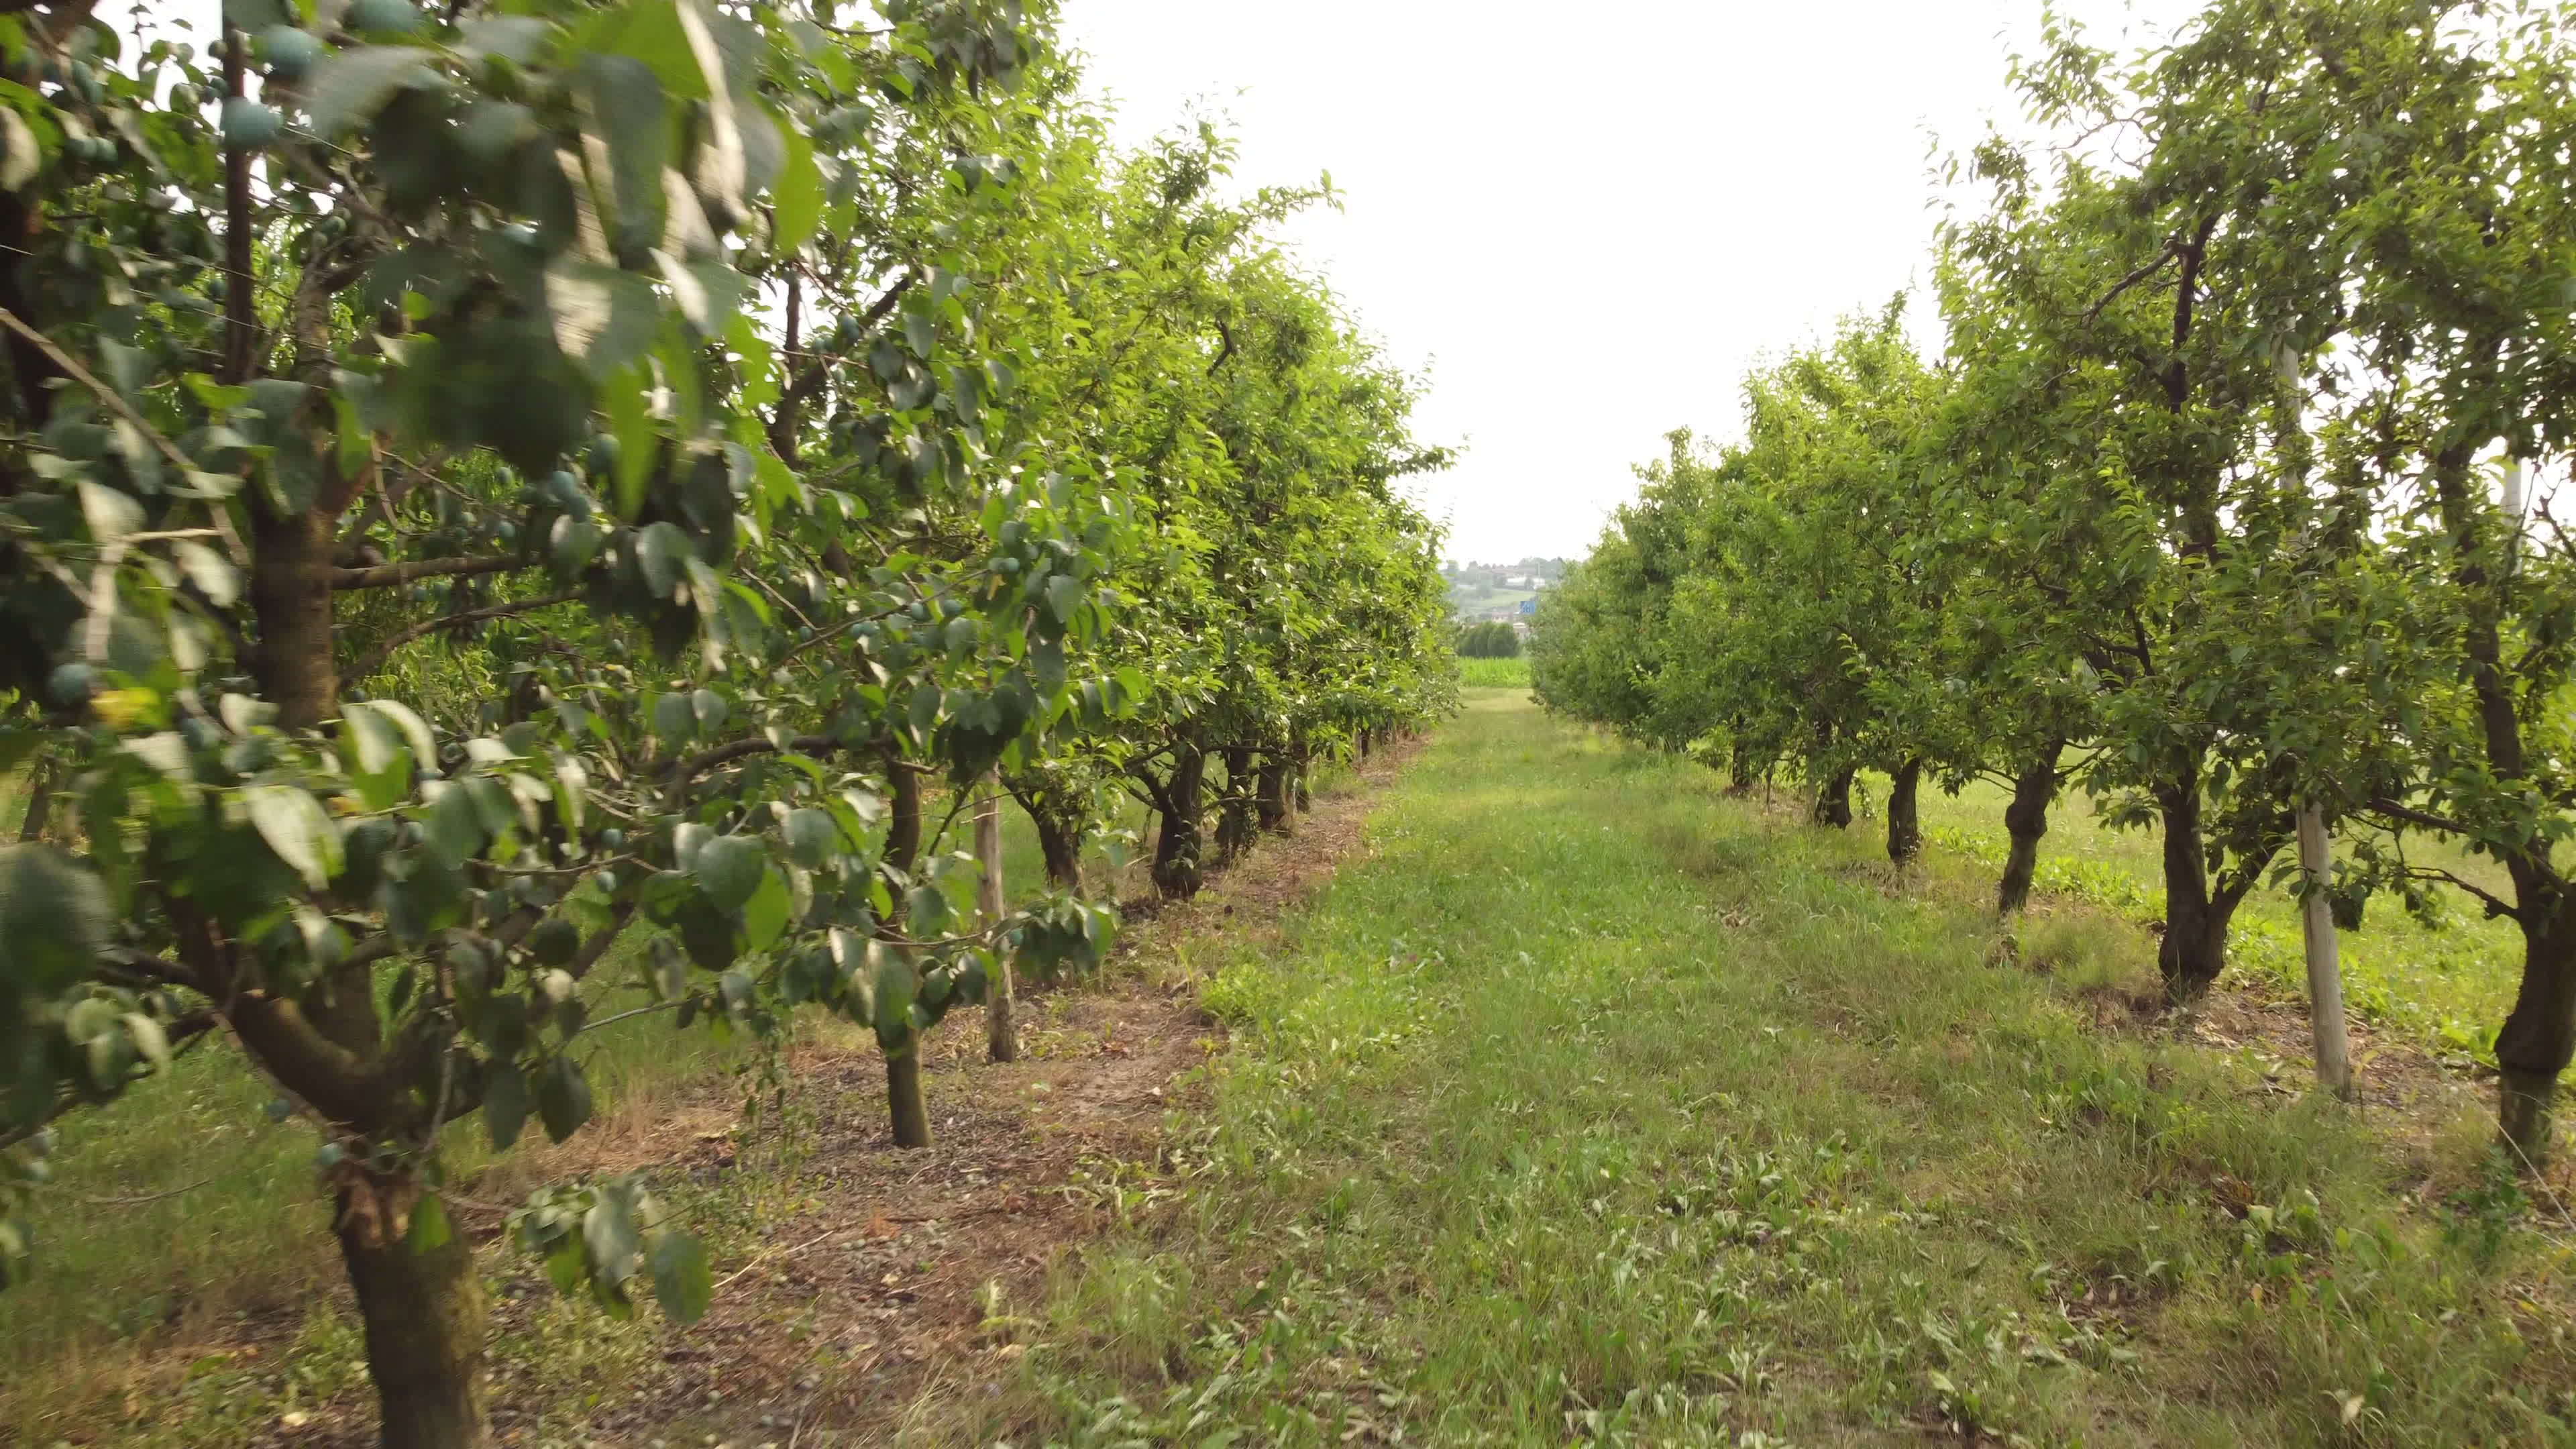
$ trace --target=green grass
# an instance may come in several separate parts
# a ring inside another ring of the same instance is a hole
[[[2096,1031],[2092,995],[2153,989],[2145,935],[2112,915],[2063,909],[2024,932],[2048,973],[1999,963],[1983,868],[1945,854],[1902,880],[1875,861],[1875,840],[1768,823],[1698,767],[1622,747],[1485,691],[1400,782],[1325,895],[1285,922],[1289,949],[1232,951],[1204,998],[1236,1031],[1203,1114],[1184,1119],[1155,1175],[1182,1196],[1160,1219],[1084,1252],[1051,1288],[1012,1394],[952,1414],[938,1438],[1026,1444],[1507,1444],[2570,1445],[2567,1250],[2514,1224],[2510,1181],[2486,1175],[2475,1116],[2442,1125],[2412,1163],[2344,1109],[2266,1091],[2255,1065],[2156,1033]]]
[[[2439,925],[2427,927],[2387,898],[2371,901],[2362,930],[2341,934],[2340,947],[2347,1003],[2356,1013],[2456,1057],[2491,1062],[2491,1038],[2512,1003],[2521,963],[2521,939],[2512,922],[2484,917],[2466,895],[2444,889],[2447,906]],[[2111,830],[2079,793],[2057,806],[2043,844],[2037,886],[2143,920],[2160,919],[2163,899],[2158,837],[2151,832]],[[2302,999],[2306,991],[2299,908],[2286,886],[2267,882],[2240,909],[2229,944],[2232,970]],[[1981,781],[1953,797],[1926,790],[1920,807],[1929,838],[1937,845],[1999,870],[2008,842],[2001,822],[2008,791]],[[2442,865],[2501,893],[2510,894],[2499,867],[2437,842],[2416,842],[2410,849],[2424,863]],[[1873,798],[1883,802],[1886,782],[1880,778]]]
[[[1503,659],[1487,658],[1458,658],[1461,685],[1468,688],[1505,688],[1527,690],[1531,685],[1531,662],[1525,657]]]

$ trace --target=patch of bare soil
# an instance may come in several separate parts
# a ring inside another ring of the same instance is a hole
[[[1101,982],[1021,993],[1021,1061],[987,1063],[981,1012],[948,1022],[925,1044],[925,1088],[937,1140],[925,1151],[896,1151],[886,1128],[882,1060],[862,1032],[799,1043],[790,1072],[801,1106],[793,1208],[753,1254],[717,1264],[715,1305],[698,1325],[661,1330],[659,1360],[640,1379],[601,1385],[601,1401],[569,1443],[683,1449],[881,1442],[899,1427],[895,1418],[927,1392],[977,1393],[997,1384],[1016,1352],[1006,1315],[1035,1303],[1054,1258],[1118,1221],[1122,1188],[1158,1163],[1168,1114],[1191,1104],[1197,1068],[1220,1046],[1221,1029],[1199,1009],[1188,958],[1194,942],[1275,932],[1285,911],[1314,894],[1360,843],[1363,822],[1381,789],[1419,749],[1418,741],[1376,754],[1343,790],[1318,798],[1290,836],[1267,836],[1187,903],[1136,904],[1112,966]],[[732,1105],[740,1088],[722,1082],[593,1148],[585,1163],[716,1186],[737,1170]],[[264,1432],[257,1445],[353,1449],[373,1442],[373,1397],[363,1387]],[[492,1306],[496,1336],[526,1326],[551,1289],[537,1266],[500,1241],[500,1213],[468,1204],[459,1214],[515,1276]],[[561,1382],[523,1381],[503,1363],[491,1390],[496,1439],[533,1446],[538,1412],[562,1404]]]

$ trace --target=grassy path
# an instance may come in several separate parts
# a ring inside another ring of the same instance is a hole
[[[1774,825],[1715,797],[1707,774],[1575,732],[1502,691],[1478,691],[1374,818],[1373,848],[1292,924],[1293,952],[1226,963],[1205,997],[1241,1039],[1166,1164],[1178,1201],[1151,1226],[1082,1253],[1035,1314],[1015,1389],[947,1416],[947,1434],[1031,1445],[1633,1442],[1746,1446],[1953,1442],[2110,1445],[2574,1443],[2565,1240],[2512,1226],[2465,1126],[2401,1155],[2377,1123],[2271,1091],[2244,1064],[2156,1034],[2095,1031],[2085,995],[2144,959],[2125,924],[2076,931],[2055,975],[1999,963],[1979,875],[1957,863],[1896,883],[1867,841]]]

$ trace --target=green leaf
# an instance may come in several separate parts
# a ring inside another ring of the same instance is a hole
[[[303,88],[304,104],[311,131],[328,140],[354,125],[370,120],[396,92],[405,88],[442,85],[446,82],[428,64],[434,53],[418,47],[354,45],[327,55],[314,69]]]
[[[302,789],[288,786],[249,786],[241,793],[250,822],[276,855],[299,874],[316,891],[327,889],[330,879],[340,871],[344,862],[342,839],[338,827],[313,796]]]
[[[780,939],[791,917],[793,897],[788,883],[782,872],[772,868],[763,871],[757,889],[744,906],[746,946],[752,952],[766,951]]]
[[[653,387],[649,370],[639,362],[602,383],[601,405],[618,446],[613,481],[618,516],[631,523],[640,515],[652,469],[661,449],[651,409]]]
[[[550,1140],[560,1144],[588,1121],[594,1109],[591,1090],[578,1064],[568,1055],[558,1055],[551,1059],[536,1085],[536,1104],[540,1119]]]
[[[873,1023],[882,1049],[901,1050],[910,1028],[909,1015],[918,985],[917,973],[899,950],[887,949],[880,954],[873,989]]]
[[[843,845],[843,836],[837,821],[828,811],[810,807],[792,810],[783,823],[783,833],[791,859],[810,870],[822,867]]]
[[[229,562],[218,552],[204,544],[191,540],[181,540],[174,545],[174,554],[187,578],[215,608],[229,608],[239,599],[239,575]]]
[[[411,758],[399,728],[386,716],[362,702],[348,705],[342,719],[342,739],[351,778],[358,786],[362,802],[370,812],[390,809],[408,793]]]
[[[624,5],[607,7],[577,32],[572,43],[577,49],[625,57],[644,64],[673,98],[700,101],[710,96],[707,83],[673,0],[636,0]]]
[[[488,16],[460,21],[461,49],[480,55],[500,55],[521,66],[529,65],[538,58],[555,28],[550,21],[534,16]]]
[[[549,569],[557,582],[570,583],[578,580],[596,556],[603,541],[602,531],[592,518],[571,514],[556,517],[549,534]]]
[[[617,1284],[634,1275],[641,1252],[641,1230],[630,1194],[605,1190],[599,1192],[582,1220],[583,1241],[594,1278]]]
[[[759,841],[750,836],[722,835],[710,840],[699,848],[689,870],[709,899],[721,909],[729,911],[741,908],[761,886],[766,858]]]
[[[506,1150],[514,1144],[521,1132],[531,1107],[529,1087],[525,1074],[516,1061],[495,1061],[487,1068],[484,1086],[483,1114],[491,1143],[495,1150]]]
[[[1060,573],[1050,577],[1046,586],[1046,595],[1050,610],[1060,623],[1070,625],[1079,609],[1085,592],[1079,579]]]
[[[439,767],[435,736],[424,720],[406,704],[390,699],[378,699],[351,706],[379,713],[402,730],[412,752],[413,764],[421,774],[430,775],[437,773]]]
[[[772,193],[774,212],[773,246],[779,255],[790,255],[811,236],[822,214],[825,199],[824,182],[809,138],[792,126],[780,126],[785,149],[784,167]]]
[[[142,528],[144,515],[141,505],[125,493],[84,479],[76,486],[84,521],[94,542],[103,547],[119,543]]]
[[[721,729],[729,714],[729,706],[722,695],[713,690],[702,687],[693,692],[690,699],[701,736],[711,738]]]
[[[694,549],[687,534],[670,522],[654,522],[642,531],[637,540],[637,560],[648,587],[656,598],[670,599],[687,576],[686,562],[694,557]]]
[[[568,356],[579,360],[594,377],[609,378],[649,352],[660,326],[660,304],[647,278],[607,264],[567,256],[556,261],[545,273],[546,299],[558,347]]]
[[[656,1236],[649,1259],[655,1295],[665,1314],[682,1325],[692,1324],[701,1319],[710,1305],[714,1286],[709,1262],[703,1247],[694,1237],[667,1229]]]
[[[466,785],[456,782],[434,782],[427,788],[430,795],[429,808],[422,822],[428,843],[451,868],[460,866],[480,853],[486,840],[483,817]]]
[[[166,1033],[160,1022],[149,1016],[130,1012],[123,1015],[121,1021],[137,1055],[149,1062],[157,1069],[167,1070],[171,1063],[172,1056]]]
[[[696,737],[698,717],[690,695],[674,693],[658,697],[653,708],[652,727],[656,737],[667,749],[676,750]]]
[[[412,1207],[407,1244],[414,1253],[430,1253],[446,1245],[453,1237],[453,1227],[438,1192],[423,1192]]]
[[[663,174],[669,163],[672,138],[668,102],[663,84],[651,66],[631,56],[590,52],[582,57],[580,70],[600,139],[609,150],[611,179],[618,221],[611,240],[623,260],[630,248],[638,253],[660,242],[666,205]]]
[[[97,875],[54,846],[37,843],[0,847],[0,988],[15,984],[40,995],[54,995],[88,972],[109,940],[116,915],[110,893]]]
[[[589,776],[586,768],[577,757],[565,756],[557,762],[554,775],[556,785],[555,802],[564,827],[576,835],[581,831],[589,787]]]

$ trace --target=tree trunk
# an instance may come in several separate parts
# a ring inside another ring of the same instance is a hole
[[[2165,930],[2159,949],[2159,969],[2169,1001],[2180,1005],[2197,999],[2214,983],[2224,966],[2226,939],[2234,902],[2221,903],[2211,895],[2204,854],[2196,770],[2183,781],[2157,791],[2163,825],[2162,858],[2166,900]]]
[[[2552,1157],[2552,1111],[2557,1082],[2576,1048],[2576,896],[2551,861],[2551,842],[2536,835],[2499,854],[2514,883],[2515,917],[2524,937],[2524,964],[2515,1002],[2494,1042],[2499,1068],[2499,1138],[2525,1172],[2537,1172]],[[2470,488],[2469,471],[2482,438],[2462,437],[2435,456],[2434,479],[2441,518],[2458,554],[2452,576],[2468,602],[2461,641],[2476,698],[2488,769],[2499,782],[2519,782],[2529,774],[2514,686],[2505,673],[2500,621],[2504,600],[2481,549],[2482,498]]]
[[[1027,811],[1036,831],[1050,884],[1066,893],[1079,894],[1082,886],[1080,854],[1081,836],[1074,826],[1051,809],[1031,808]]]
[[[930,1146],[931,1139],[929,1121],[921,1090],[918,1033],[907,1031],[908,1040],[900,1048],[885,1052],[891,1127],[896,1146],[906,1148]],[[899,749],[889,747],[886,760],[891,792],[888,835],[883,854],[884,863],[909,875],[917,863],[922,837],[922,804],[919,776],[902,760]],[[899,935],[899,922],[891,918],[879,924],[879,934],[890,939]]]
[[[42,756],[31,766],[26,777],[27,803],[18,834],[20,844],[45,840],[53,801],[66,769],[49,756]]]
[[[2500,1070],[2499,1139],[2528,1171],[2547,1164],[2552,1154],[2552,1111],[2558,1079],[2576,1052],[2576,895],[2535,880],[2533,889],[2522,896],[2525,961],[2515,1003],[2496,1038],[2495,1051]]]
[[[1911,864],[1920,855],[1922,842],[1918,802],[1922,763],[1919,759],[1908,759],[1894,772],[1888,806],[1887,849],[1891,861],[1900,866]]]
[[[351,1210],[353,1195],[372,1190],[363,1186],[342,1191],[336,1233],[362,1318],[369,1368],[379,1396],[383,1449],[480,1449],[489,1443],[482,1384],[485,1325],[484,1293],[467,1237],[455,1232],[439,1247],[420,1253],[402,1236],[381,1240],[390,1227],[379,1212]]]
[[[1294,807],[1296,812],[1302,814],[1310,813],[1313,809],[1310,780],[1311,762],[1306,758],[1301,756],[1294,769]]]
[[[902,1049],[886,1056],[886,1068],[891,1125],[894,1143],[899,1148],[928,1148],[932,1143],[931,1126],[922,1089],[919,1040],[917,1036]]]
[[[2039,846],[2048,829],[2048,813],[2058,789],[2057,768],[2064,746],[2058,741],[2016,777],[2014,791],[2004,817],[2011,846],[1997,892],[1998,914],[2009,918],[2027,907],[2034,876]]]
[[[1751,753],[1741,741],[1730,744],[1729,782],[1725,792],[1726,798],[1743,798],[1751,793],[1757,781]]]
[[[1192,899],[1202,885],[1201,849],[1202,795],[1206,762],[1205,753],[1185,744],[1179,748],[1172,773],[1164,788],[1164,816],[1157,839],[1153,875],[1158,892],[1167,899]]]
[[[975,825],[976,850],[982,868],[979,886],[979,910],[985,927],[1000,921],[1006,913],[1001,816],[1001,790],[997,774],[986,779]],[[996,1062],[1016,1061],[1015,990],[1012,956],[1006,945],[997,944],[986,1006],[989,1059]]]
[[[1255,833],[1255,783],[1251,750],[1236,748],[1221,752],[1227,774],[1219,814],[1216,842],[1219,862],[1231,862],[1250,847]]]
[[[1851,795],[1855,772],[1845,768],[1825,780],[1820,786],[1810,815],[1815,825],[1846,829],[1854,820]]]
[[[263,697],[278,707],[277,726],[288,731],[312,728],[338,715],[334,604],[329,572],[334,543],[330,519],[315,511],[276,515],[263,502],[252,509],[253,561],[246,591],[259,629],[254,665]]]
[[[1272,833],[1285,834],[1293,830],[1292,805],[1288,788],[1288,767],[1285,761],[1275,757],[1265,759],[1259,770],[1257,800],[1259,829]]]
[[[917,863],[921,842],[922,824],[922,801],[918,774],[908,766],[897,749],[888,748],[885,761],[892,798],[889,804],[889,827],[883,853],[884,862],[909,875]]]

